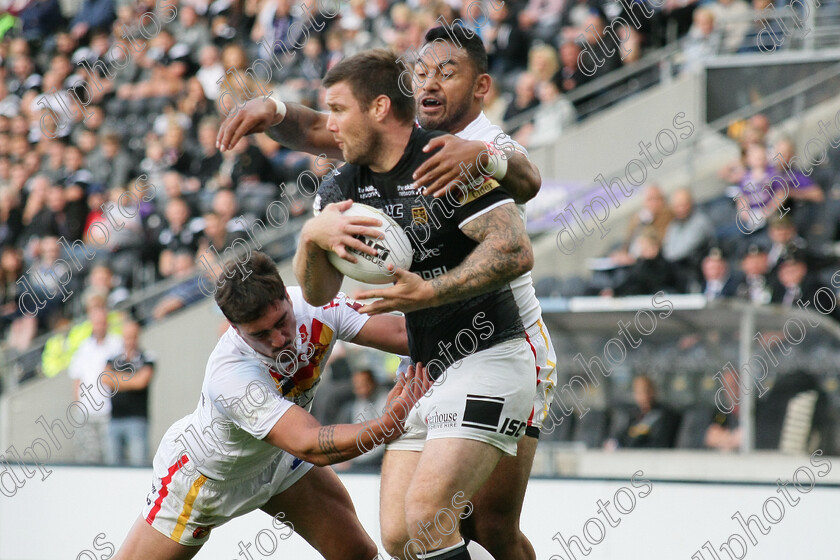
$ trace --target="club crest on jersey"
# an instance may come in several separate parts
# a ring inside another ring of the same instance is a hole
[[[412,219],[415,224],[428,224],[428,216],[426,208],[422,206],[418,206],[416,207],[412,207]]]

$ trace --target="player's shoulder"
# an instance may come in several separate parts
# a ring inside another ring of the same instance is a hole
[[[236,372],[243,372],[256,373],[262,370],[262,363],[257,354],[236,332],[233,327],[229,327],[227,331],[221,336],[207,362],[206,374],[208,378],[217,378],[224,377]]]

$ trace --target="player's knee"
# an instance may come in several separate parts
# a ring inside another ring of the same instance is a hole
[[[391,557],[403,558],[403,550],[408,539],[405,525],[403,519],[391,519],[387,521],[383,519],[381,529],[381,539],[386,552]]]
[[[481,515],[473,519],[472,538],[484,546],[495,558],[510,557],[512,551],[518,550],[522,535],[519,529],[519,518],[514,512],[505,510],[483,511]],[[519,556],[514,554],[513,558]]]

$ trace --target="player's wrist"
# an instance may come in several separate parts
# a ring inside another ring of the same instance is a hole
[[[508,163],[504,153],[491,142],[485,142],[485,151],[484,149],[485,159],[484,167],[481,171],[485,175],[500,181],[506,175]]]
[[[287,112],[287,108],[285,104],[277,91],[273,91],[265,98],[275,103],[275,110],[274,114],[272,118],[272,124],[275,125],[281,123],[285,117]]]

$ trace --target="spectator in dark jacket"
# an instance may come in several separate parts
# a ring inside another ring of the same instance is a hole
[[[648,376],[640,375],[633,380],[633,396],[636,405],[628,425],[618,438],[618,446],[628,448],[673,448],[679,424],[679,415],[658,401],[656,388],[653,382]]]

